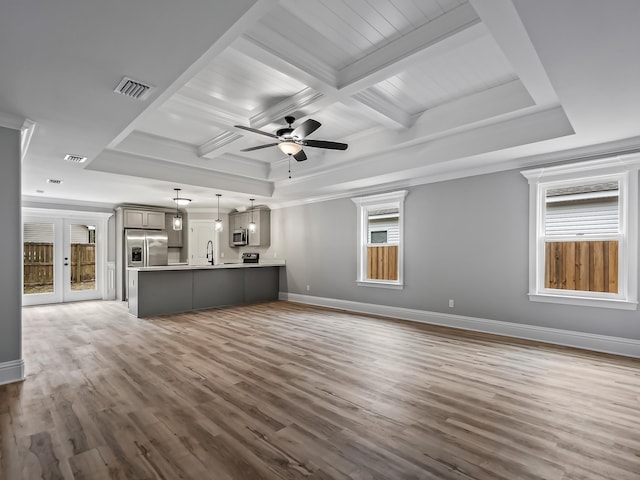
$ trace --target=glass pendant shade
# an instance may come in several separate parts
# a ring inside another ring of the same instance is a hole
[[[256,224],[254,220],[254,203],[255,199],[251,197],[250,202],[251,200],[251,220],[249,223],[248,228],[250,233],[255,233],[256,229]]]
[[[189,203],[191,199],[180,198],[179,193],[181,189],[175,187],[176,195],[174,199],[176,205],[176,213],[173,218],[172,225],[173,230],[182,230],[183,221],[178,208],[179,205],[185,205]],[[182,202],[186,201],[186,203]]]
[[[302,150],[302,146],[293,142],[287,141],[278,144],[278,148],[284,153],[288,155],[294,155],[298,153]]]
[[[220,212],[220,200],[221,194],[216,194],[217,200],[217,218],[214,223],[214,230],[217,232],[221,232],[223,229],[223,224],[219,214]]]

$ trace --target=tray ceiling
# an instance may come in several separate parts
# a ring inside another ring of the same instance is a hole
[[[222,192],[229,206],[251,195],[273,206],[370,190],[377,190],[535,163],[542,155],[597,143],[632,140],[609,132],[587,138],[574,128],[577,123],[592,133],[595,120],[585,113],[575,91],[560,97],[554,85],[565,85],[570,47],[562,48],[563,58],[547,48],[547,36],[557,40],[571,34],[586,37],[587,31],[571,21],[567,8],[553,7],[545,15],[532,11],[524,1],[392,0],[271,0],[203,3],[190,0],[180,10],[169,1],[148,2],[156,20],[170,14],[173,24],[163,32],[140,11],[130,12],[125,1],[116,1],[109,16],[88,7],[82,19],[86,24],[71,52],[42,45],[48,38],[32,30],[57,31],[70,27],[62,15],[38,15],[12,1],[0,20],[0,61],[11,69],[20,46],[6,47],[9,38],[46,50],[48,68],[32,64],[43,80],[28,78],[32,96],[17,85],[22,77],[14,73],[0,87],[0,111],[33,120],[38,126],[25,162],[23,186],[25,196],[36,199],[36,190],[46,189],[45,198],[75,201],[92,199],[103,203],[169,203],[173,185],[195,198],[194,206],[214,206],[216,192]],[[312,117],[323,125],[308,138],[349,143],[346,152],[306,147],[307,162],[292,162],[289,179],[289,158],[275,147],[242,153],[248,147],[272,142],[270,138],[235,128],[238,124],[272,132],[285,126],[285,115],[296,116],[295,126]],[[155,86],[147,101],[113,98],[113,87],[124,74]],[[49,170],[57,170],[66,180],[57,191],[41,185]],[[65,152],[89,156],[86,164],[58,167]],[[73,65],[75,76],[90,86],[65,82],[58,70]],[[127,50],[109,45],[104,20]],[[52,0],[60,13],[74,7],[73,0]],[[545,30],[547,14],[568,29]],[[136,186],[138,192],[108,190],[115,185]],[[26,36],[16,29],[21,21],[30,28]],[[83,110],[78,99],[90,99]],[[638,15],[631,7],[626,16]]]

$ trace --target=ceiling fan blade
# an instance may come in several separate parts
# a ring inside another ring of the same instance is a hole
[[[331,149],[340,150],[345,150],[349,147],[347,144],[329,141],[317,140],[306,140],[302,142],[304,146],[309,146],[319,148]]]
[[[293,137],[304,138],[318,129],[321,125],[321,123],[317,121],[312,119],[308,119],[292,131],[291,134]]]
[[[279,144],[277,143],[269,143],[271,144],[266,144],[248,148],[240,150],[243,152],[247,152],[256,150],[260,149],[275,146]]]
[[[304,151],[302,150],[301,150],[296,154],[292,156],[299,162],[307,159],[307,157]]]
[[[279,138],[274,134],[249,127],[247,127],[240,125],[235,125],[235,127],[255,133],[267,136],[274,138]]]

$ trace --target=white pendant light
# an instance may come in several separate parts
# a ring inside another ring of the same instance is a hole
[[[302,150],[302,146],[294,142],[290,141],[285,141],[278,144],[278,148],[284,153],[288,155],[294,155],[298,153]]]
[[[217,198],[217,209],[218,213],[217,218],[214,223],[214,228],[216,232],[221,232],[223,229],[223,224],[219,214],[220,212],[220,200],[221,194],[217,193],[219,194],[216,194]]]
[[[251,203],[251,221],[249,224],[249,231],[252,233],[254,233],[256,229],[256,225],[254,221],[254,203],[255,199],[253,198],[250,199]]]

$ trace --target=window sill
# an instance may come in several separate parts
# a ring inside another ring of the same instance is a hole
[[[529,301],[560,304],[582,306],[630,310],[636,310],[639,302],[617,299],[592,298],[575,296],[533,293],[529,293]]]
[[[379,288],[383,288],[401,290],[403,289],[403,284],[399,283],[394,283],[379,281],[371,281],[367,280],[365,281],[357,281],[357,285],[359,286]]]

